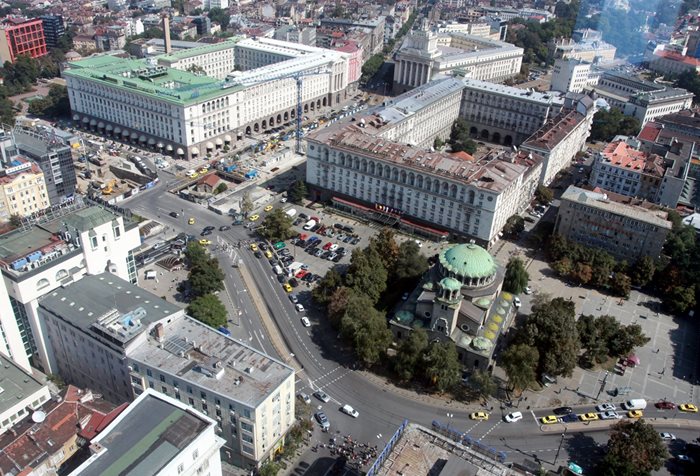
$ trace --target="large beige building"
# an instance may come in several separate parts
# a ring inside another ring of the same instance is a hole
[[[603,249],[618,258],[626,260],[631,263],[644,255],[656,259],[660,257],[666,238],[672,227],[666,212],[645,208],[640,205],[615,201],[603,191],[590,191],[570,186],[562,196],[555,226],[555,232],[571,240],[585,245]]]
[[[7,222],[13,214],[22,217],[34,214],[49,207],[50,203],[45,181],[44,174],[38,165],[22,157],[14,157],[9,166],[4,169],[0,169],[0,222]]]
[[[348,208],[352,211],[367,214],[375,210],[390,221],[431,237],[446,237],[450,235],[475,239],[489,247],[498,240],[498,234],[509,217],[527,207],[531,197],[524,197],[521,192],[533,176],[535,181],[539,179],[541,163],[525,165],[514,161],[502,160],[495,153],[478,160],[460,155],[429,151],[368,134],[356,125],[325,128],[307,138],[307,181],[317,199],[330,199],[338,206]]]
[[[523,49],[504,42],[458,32],[438,34],[429,30],[425,24],[424,27],[407,35],[396,55],[393,82],[394,92],[400,93],[428,82],[436,75],[458,72],[474,79],[494,82],[503,81],[516,75],[520,72],[522,61]]]

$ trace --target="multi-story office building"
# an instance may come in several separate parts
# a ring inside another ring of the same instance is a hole
[[[229,7],[229,0],[203,0],[202,4],[202,8],[205,10],[209,10],[213,8],[228,9]]]
[[[84,278],[78,282],[55,291],[41,301],[40,314],[46,327],[53,365],[66,380],[93,382],[93,388],[122,401],[138,395],[151,388],[174,398],[216,420],[216,432],[226,441],[221,454],[227,462],[252,469],[268,459],[281,445],[287,432],[294,422],[295,376],[294,369],[185,315],[182,309],[165,301],[150,293],[114,276],[105,274]]]
[[[521,68],[523,49],[503,42],[457,32],[438,34],[428,29],[428,25],[425,22],[421,28],[407,35],[396,55],[393,83],[394,91],[399,93],[426,83],[435,75],[460,72],[473,79],[496,82],[505,80],[518,74]]]
[[[225,79],[234,69],[235,65],[234,58],[234,51],[236,44],[236,40],[228,40],[223,42],[210,44],[196,44],[197,46],[161,55],[157,57],[158,64],[166,67],[184,71],[196,72],[201,70],[206,76],[221,80]]]
[[[197,35],[202,36],[211,34],[211,21],[208,16],[201,15],[192,19],[192,23],[196,26],[197,31]]]
[[[276,40],[294,43],[300,43],[309,46],[316,46],[316,28],[312,26],[304,26],[300,27],[296,25],[282,25],[276,29],[274,37]]]
[[[601,151],[595,154],[590,180],[590,184],[621,195],[636,197],[654,202],[658,200],[658,194],[666,169],[666,165],[663,158],[655,154],[650,154],[636,149],[624,141],[617,141],[609,144]]]
[[[63,19],[61,15],[45,15],[40,17],[42,23],[45,40],[47,47],[57,47],[59,40],[65,33],[65,29]]]
[[[106,56],[99,56],[71,63],[65,73],[74,120],[83,126],[181,157],[199,156],[220,148],[247,133],[260,132],[289,121],[296,117],[297,95],[295,75],[304,74],[302,94],[304,113],[333,106],[347,97],[349,54],[264,38],[237,41],[234,56],[239,71],[222,80],[156,64],[153,59],[143,61]],[[212,59],[211,67],[216,67],[217,54],[229,55],[228,43],[204,46],[202,56]],[[183,53],[181,58],[174,57],[180,52],[167,55],[180,65],[197,64],[198,57]]]
[[[24,157],[15,156],[5,168],[0,170],[0,222],[8,222],[13,214],[22,217],[26,217],[37,213],[49,207],[50,203],[45,181],[44,173],[38,165]]]
[[[359,120],[359,127],[363,128],[366,133],[373,134],[395,141],[422,148],[431,148],[436,137],[445,140],[449,137],[453,123],[458,118],[464,84],[461,80],[453,78],[446,78],[440,80],[432,81],[394,98],[385,101],[382,108],[378,109],[371,115]]]
[[[464,79],[465,86],[463,94],[460,115],[469,124],[471,135],[476,138],[506,145],[518,145],[532,135],[550,119],[560,112],[564,104],[564,99],[557,93],[544,93],[472,79]]]
[[[666,74],[679,75],[686,72],[692,72],[696,74],[700,73],[700,59],[691,56],[687,56],[674,51],[656,50],[649,62],[649,69],[661,74]]]
[[[0,392],[0,435],[1,435],[26,418],[30,416],[31,412],[39,408],[51,398],[48,386],[35,379],[30,372],[23,368],[0,352],[0,365],[3,369],[2,378],[2,392]],[[7,468],[2,468],[4,472]]]
[[[55,205],[72,198],[75,192],[77,182],[71,149],[54,130],[32,122],[21,121],[16,124],[12,134],[17,151],[37,163],[43,172],[49,199],[51,205]]]
[[[576,59],[556,59],[553,69],[550,90],[557,91],[565,93],[569,92],[578,93],[582,92],[586,86],[593,86],[597,84],[601,75],[601,71],[592,67],[591,63],[586,62]]]
[[[377,18],[369,20],[357,20],[342,18],[337,18],[325,17],[320,19],[320,27],[329,28],[346,31],[350,29],[357,29],[369,31],[369,41],[367,51],[370,55],[381,52],[384,45],[384,39],[385,17],[381,16]]]
[[[107,271],[126,280],[137,282],[137,278],[133,252],[140,245],[141,241],[136,223],[108,209],[92,206],[85,207],[77,198],[74,203],[51,207],[38,221],[0,236],[0,267],[4,291],[0,293],[0,335],[5,341],[1,350],[23,367],[29,369],[30,358],[35,367],[45,369],[49,363],[43,326],[37,312],[39,299],[64,284],[78,280],[87,274],[99,274]]]
[[[562,195],[555,225],[555,232],[570,240],[589,246],[603,249],[619,259],[624,259],[631,263],[644,255],[657,260],[661,255],[662,249],[672,225],[664,211],[646,208],[629,200],[617,201],[603,191],[592,191],[570,186]]]
[[[47,47],[44,35],[42,20],[38,18],[34,19],[29,19],[17,17],[8,17],[0,22],[0,60],[3,64],[8,61],[13,63],[18,55],[25,55],[35,58],[41,57],[47,55]]]
[[[340,128],[324,128],[308,137],[306,179],[317,199],[330,199],[338,205],[365,213],[377,210],[396,223],[411,226],[418,233],[445,237],[450,234],[473,239],[490,246],[498,240],[498,234],[508,218],[526,206],[531,196],[523,203],[522,189],[532,167],[514,161],[500,160],[496,152],[479,160],[465,160],[456,155],[438,152],[431,152],[365,133],[357,124]]]
[[[554,59],[572,59],[584,61],[592,63],[601,63],[610,62],[614,60],[616,52],[616,47],[601,40],[593,40],[585,39],[581,41],[576,41],[573,39],[567,39],[564,38],[553,41],[550,45],[550,50],[551,54]]]
[[[79,466],[71,472],[69,476],[96,476],[119,473],[125,468],[137,468],[140,474],[155,476],[199,476],[204,475],[221,476],[222,470],[219,450],[224,442],[217,434],[215,421],[175,399],[148,388],[90,442],[90,456]]]
[[[544,159],[540,181],[543,185],[548,185],[555,179],[557,174],[572,164],[576,154],[586,148],[586,142],[589,136],[596,109],[594,102],[590,97],[584,97],[577,102],[574,109],[565,109],[558,115],[552,118],[542,127],[529,138],[521,144],[521,150],[539,155]]]

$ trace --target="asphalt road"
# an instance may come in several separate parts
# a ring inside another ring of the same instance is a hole
[[[293,305],[272,272],[266,259],[256,259],[247,248],[242,246],[238,251],[238,257],[249,270],[286,343],[303,369],[298,375],[296,389],[308,393],[321,389],[331,397],[331,402],[324,403],[312,397],[313,410],[322,409],[330,419],[332,432],[351,435],[354,439],[382,446],[405,418],[429,427],[434,420],[439,420],[499,450],[507,452],[509,461],[537,458],[551,464],[560,445],[559,464],[570,458],[585,466],[607,440],[606,429],[565,430],[563,425],[553,433],[543,431],[536,419],[552,413],[548,410],[530,411],[526,402],[521,402],[519,408],[494,408],[488,421],[474,421],[469,419],[469,411],[454,409],[449,405],[436,407],[414,398],[407,398],[376,385],[354,370],[351,351],[339,344],[334,332],[323,318],[311,308],[309,288],[301,286],[295,290],[306,309],[313,326],[304,329]],[[206,226],[230,225],[230,218],[213,213],[200,206],[171,196],[162,183],[152,190],[138,195],[121,204],[141,215],[156,219],[178,232],[183,231],[196,235]],[[247,341],[251,345],[272,355],[276,355],[238,272],[233,271],[233,258],[220,252],[219,258],[226,275],[226,291],[240,312],[240,316],[232,316],[234,337]],[[651,404],[645,411],[645,418],[656,418],[659,430],[673,431],[681,440],[692,441],[698,436],[699,430],[681,428],[674,422],[665,423],[665,418],[690,418],[700,428],[698,415],[655,409]],[[231,243],[255,239],[243,226],[235,226],[225,232],[216,231],[210,238],[214,244],[219,236]],[[521,410],[525,416],[521,422],[510,424],[503,421],[502,416],[512,410]],[[355,419],[340,412],[338,407],[350,403],[361,415]],[[594,410],[590,407],[575,407],[576,414]],[[178,219],[168,216],[172,210],[183,213]],[[189,217],[195,217],[196,225],[186,225]]]

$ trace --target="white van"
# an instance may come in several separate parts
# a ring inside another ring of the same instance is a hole
[[[288,217],[293,218],[297,213],[296,209],[292,208],[293,209],[290,209],[285,212]]]
[[[647,407],[647,403],[645,399],[632,399],[628,401],[627,401],[622,404],[622,407],[626,410],[643,410]]]
[[[358,418],[360,413],[351,406],[347,404],[340,408],[341,412],[342,412],[353,417],[354,418]]]
[[[275,265],[273,268],[273,272],[278,276],[283,274],[284,272],[280,266],[279,265]]]
[[[311,219],[313,220],[309,220],[304,226],[303,229],[307,231],[310,230],[317,224],[315,220]]]
[[[157,275],[157,272],[154,270],[148,270],[146,271],[145,272],[145,279],[156,279]]]

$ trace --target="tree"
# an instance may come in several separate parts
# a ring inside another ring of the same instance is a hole
[[[223,182],[219,184],[214,191],[214,194],[217,195],[226,191],[228,188],[227,184],[224,182]]]
[[[646,286],[652,279],[656,270],[656,266],[653,260],[648,256],[643,256],[635,262],[630,276],[633,284],[637,286]]]
[[[694,287],[689,287],[678,285],[672,287],[669,293],[664,294],[662,297],[664,305],[672,312],[678,314],[685,314],[696,305],[695,292]]]
[[[384,58],[382,54],[378,53],[370,57],[364,64],[361,71],[362,73],[360,80],[361,84],[366,84],[380,69],[384,62]]]
[[[445,391],[452,388],[459,382],[461,373],[461,367],[455,345],[450,341],[444,342],[432,342],[423,357],[424,373],[425,378],[441,392]]]
[[[560,298],[555,298],[547,303],[543,303],[534,308],[532,313],[528,317],[518,336],[521,342],[536,348],[539,354],[538,372],[556,376],[570,376],[576,364],[580,348],[575,316],[575,306],[573,302]]]
[[[600,474],[604,476],[637,476],[650,475],[653,471],[657,471],[661,468],[668,457],[668,451],[658,432],[652,425],[647,423],[642,418],[633,422],[622,421],[612,426],[610,430],[610,437],[606,447],[606,453],[599,465]]]
[[[420,253],[420,249],[417,243],[412,240],[407,240],[401,243],[395,265],[393,274],[394,278],[399,280],[404,279],[415,279],[423,275],[427,270],[429,265],[426,257]]]
[[[379,255],[372,247],[369,246],[361,250],[355,250],[352,255],[349,268],[345,277],[345,284],[358,293],[366,295],[374,305],[386,288],[388,275]]]
[[[210,9],[208,14],[209,18],[212,22],[218,22],[220,25],[222,30],[226,30],[229,24],[230,20],[230,16],[228,12],[218,7],[215,7]]]
[[[471,139],[469,129],[470,129],[468,123],[462,118],[458,118],[452,126],[449,142],[452,152],[458,152],[463,151],[469,154],[474,154],[477,149],[477,144]]]
[[[300,179],[295,181],[288,193],[288,197],[291,202],[297,204],[301,204],[306,197],[308,193],[306,185],[304,181]]]
[[[352,343],[358,358],[364,365],[370,366],[376,363],[385,353],[392,340],[392,333],[387,327],[385,315],[374,308],[374,302],[366,295],[351,293],[347,306],[341,322],[341,334]]]
[[[240,208],[243,215],[247,218],[249,214],[253,209],[254,205],[252,201],[248,192],[244,192],[241,199]]]
[[[227,310],[223,304],[215,294],[205,294],[194,299],[189,305],[186,312],[192,317],[212,327],[216,328],[227,325]]]
[[[540,359],[540,354],[536,348],[526,344],[516,344],[510,346],[501,354],[500,365],[504,370],[508,378],[510,386],[514,389],[522,391],[530,387],[536,380],[538,363]]]
[[[190,269],[198,267],[207,263],[209,259],[209,257],[204,247],[195,241],[190,241],[187,245],[185,252],[185,256],[188,262]]]
[[[521,294],[527,286],[529,279],[529,275],[527,272],[521,259],[516,257],[510,259],[507,265],[503,285],[503,289],[508,292],[515,294]]]
[[[498,386],[493,376],[486,371],[476,370],[471,375],[469,381],[470,386],[478,393],[480,397],[487,399],[493,396],[495,396],[498,390]]]
[[[204,265],[191,269],[189,275],[188,282],[193,292],[197,296],[201,296],[223,290],[224,289],[223,282],[225,276],[218,264],[218,260],[212,258]]]
[[[394,274],[396,264],[399,254],[399,246],[395,240],[395,232],[389,228],[382,228],[379,233],[372,237],[370,240],[369,246],[374,250],[389,274]]]
[[[539,204],[548,205],[553,200],[554,196],[552,190],[543,184],[539,184],[535,192],[535,198]]]
[[[596,112],[594,116],[590,136],[592,140],[609,141],[616,135],[635,135],[639,132],[640,126],[639,122],[636,118],[629,116],[624,116],[621,110],[614,108],[610,108],[609,110],[601,109]]]
[[[584,285],[588,284],[593,278],[593,272],[592,268],[588,264],[581,262],[577,262],[574,266],[570,274],[570,276],[581,284]]]
[[[620,326],[617,332],[609,339],[608,344],[609,353],[613,356],[625,356],[630,354],[635,348],[640,347],[648,343],[650,339],[645,335],[643,333],[641,327],[637,324],[631,324],[626,326]]]
[[[21,215],[14,213],[16,214],[11,214],[10,217],[9,221],[11,226],[16,228],[22,225],[23,219]]]
[[[524,218],[519,215],[515,214],[509,217],[504,226],[502,231],[505,236],[516,238],[525,228],[525,222]]]
[[[334,328],[340,328],[342,317],[343,317],[348,306],[348,304],[352,296],[353,292],[349,287],[341,286],[335,289],[327,303],[327,314],[330,321]]]
[[[628,297],[631,290],[632,283],[630,277],[623,273],[618,272],[614,274],[612,281],[612,287],[615,292],[619,295],[623,297]]]
[[[428,346],[428,339],[426,331],[422,329],[415,329],[410,332],[409,336],[400,342],[395,356],[393,362],[395,370],[399,378],[403,381],[408,381],[412,380],[416,373],[422,357]]]
[[[442,149],[446,142],[439,137],[435,137],[433,145],[433,148],[438,151]]]
[[[680,74],[677,78],[675,82],[675,86],[681,88],[685,89],[694,94],[696,98],[700,98],[700,77],[693,71],[689,70]],[[695,103],[698,99],[694,99]]]
[[[281,468],[280,464],[276,462],[272,461],[268,461],[259,468],[258,472],[259,476],[276,476],[279,472]]]
[[[332,267],[318,282],[317,286],[312,291],[312,296],[315,302],[323,305],[328,304],[332,296],[339,287],[343,285],[343,279],[336,269]]]
[[[259,231],[260,235],[272,242],[283,241],[295,235],[296,233],[292,228],[293,219],[280,208],[276,208],[266,215],[263,221],[261,229]]]

